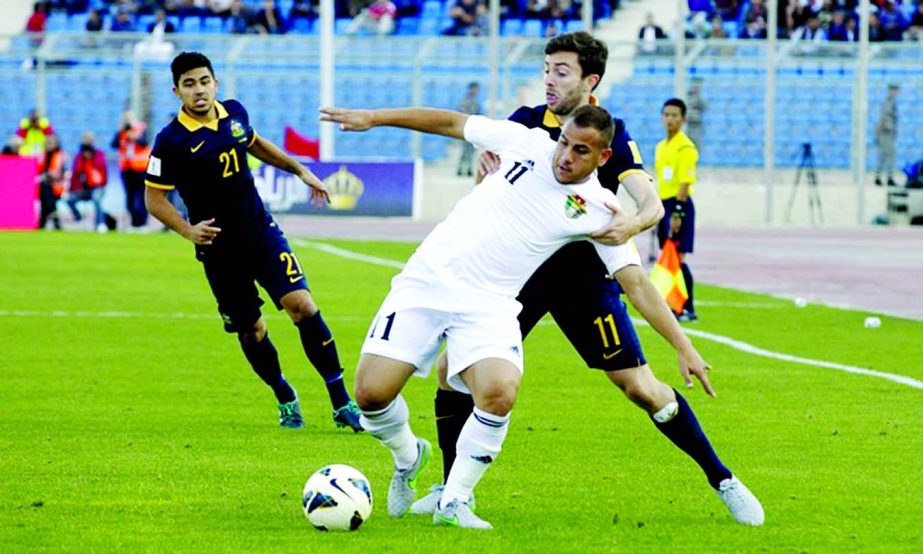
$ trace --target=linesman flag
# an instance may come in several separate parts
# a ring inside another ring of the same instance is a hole
[[[683,307],[688,297],[688,293],[681,269],[681,265],[675,241],[668,238],[664,243],[659,258],[651,271],[650,278],[654,285],[664,298],[672,310],[677,314],[682,313]]]

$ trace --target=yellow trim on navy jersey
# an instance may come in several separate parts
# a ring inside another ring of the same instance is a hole
[[[167,190],[167,191],[175,189],[175,185],[171,185],[161,184],[155,183],[149,180],[145,180],[145,185],[149,187],[161,190]]]
[[[211,120],[207,122],[203,123],[193,118],[185,112],[182,107],[178,112],[177,121],[185,127],[188,131],[193,132],[203,127],[210,129],[217,132],[219,120],[223,119],[228,117],[228,112],[221,103],[216,100],[214,103],[217,111],[217,118]]]
[[[653,182],[653,178],[645,171],[640,169],[630,169],[625,171],[618,175],[618,181],[621,182],[628,176],[636,174],[644,175]]]
[[[253,137],[247,146],[248,148],[252,146],[258,137],[258,135],[254,129],[253,133]]]

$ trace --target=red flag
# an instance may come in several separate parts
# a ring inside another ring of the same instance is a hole
[[[688,298],[688,294],[682,272],[680,260],[675,241],[668,239],[664,243],[659,259],[651,271],[650,279],[661,294],[665,298],[667,303],[676,314],[682,313],[683,307]]]
[[[291,127],[286,125],[284,132],[284,148],[290,153],[297,156],[303,156],[311,158],[315,160],[319,160],[319,141],[310,139],[300,134]]]

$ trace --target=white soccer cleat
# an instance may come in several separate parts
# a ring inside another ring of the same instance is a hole
[[[417,459],[409,468],[401,469],[395,468],[390,485],[388,496],[388,514],[392,517],[401,517],[407,513],[415,499],[417,477],[420,471],[428,462],[431,451],[431,444],[425,439],[417,438]]]
[[[473,513],[467,503],[460,502],[456,499],[450,502],[443,508],[438,502],[433,513],[433,523],[436,525],[442,525],[460,528],[488,530],[493,528],[491,524],[483,520]]]
[[[433,514],[445,488],[443,484],[435,484],[430,489],[429,494],[414,502],[410,510],[412,514],[425,515],[431,515]],[[473,492],[469,499],[468,505],[471,510],[475,510],[475,500]]]
[[[737,477],[733,476],[731,478],[725,479],[719,484],[719,488],[716,492],[720,498],[725,504],[737,522],[748,525],[758,526],[763,524],[765,517],[763,507],[755,496]]]

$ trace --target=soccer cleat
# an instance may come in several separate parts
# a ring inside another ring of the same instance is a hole
[[[304,422],[298,401],[297,399],[290,402],[278,405],[280,421],[280,426],[282,427],[295,429],[304,427]]]
[[[434,513],[444,490],[444,484],[435,484],[430,489],[430,493],[413,503],[410,512],[414,514],[425,515],[430,515]],[[475,498],[473,492],[469,498],[468,505],[472,512],[475,508]]]
[[[698,318],[695,312],[690,311],[684,309],[677,317],[678,322],[697,322]]]
[[[356,433],[363,431],[360,421],[361,414],[355,402],[351,401],[333,411],[333,420],[338,428],[350,427]]]
[[[438,502],[433,513],[433,523],[436,525],[442,525],[460,528],[489,530],[493,528],[491,524],[483,520],[473,513],[467,503],[461,502],[456,498],[443,507]]]
[[[417,459],[410,467],[403,469],[395,468],[389,488],[388,499],[388,514],[392,517],[401,517],[408,512],[415,498],[417,477],[419,473],[428,463],[431,451],[431,445],[427,440],[417,437]]]
[[[748,525],[758,526],[764,523],[764,510],[757,498],[737,477],[733,476],[720,482],[717,494],[725,504],[737,522]]]

